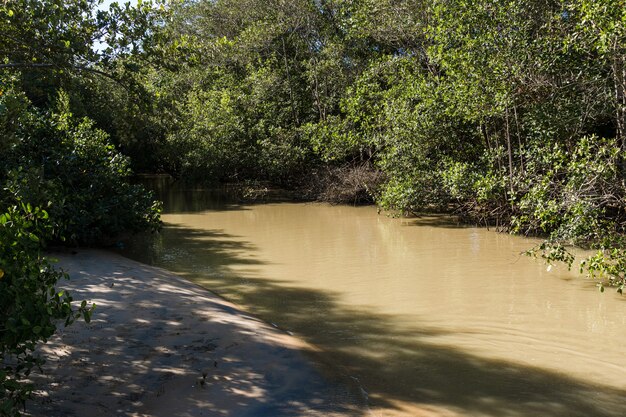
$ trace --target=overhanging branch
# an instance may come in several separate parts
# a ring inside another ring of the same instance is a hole
[[[0,69],[8,69],[31,68],[55,68],[86,72],[94,73],[112,80],[122,86],[126,89],[128,89],[126,85],[121,81],[115,77],[103,71],[97,69],[81,66],[69,66],[65,67],[54,64],[46,63],[10,63],[6,64],[0,64]]]

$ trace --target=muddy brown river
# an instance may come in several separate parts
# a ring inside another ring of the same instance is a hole
[[[163,185],[157,190],[165,202],[164,229],[159,235],[132,241],[123,253],[132,258],[171,270],[237,303],[254,314],[306,340],[317,349],[316,356],[356,383],[372,409],[364,415],[383,416],[517,416],[566,417],[626,416],[626,299],[610,290],[600,294],[594,283],[556,266],[550,272],[542,262],[520,254],[536,242],[475,227],[462,227],[441,216],[399,220],[377,213],[376,208],[303,203],[237,204],[211,192]]]

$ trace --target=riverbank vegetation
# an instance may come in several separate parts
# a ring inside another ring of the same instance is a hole
[[[54,268],[43,252],[48,245],[101,244],[122,234],[143,230],[153,230],[159,226],[159,205],[143,188],[129,183],[131,173],[128,158],[117,151],[105,131],[95,126],[95,122],[84,115],[74,115],[66,88],[71,89],[74,82],[87,82],[90,76],[109,77],[109,70],[95,63],[108,57],[94,54],[91,41],[99,32],[110,33],[118,20],[114,13],[95,16],[90,10],[93,4],[81,1],[24,1],[6,1],[0,7],[0,191],[0,416],[17,416],[33,390],[26,377],[43,363],[34,352],[37,346],[51,337],[59,325],[67,326],[79,318],[89,321],[95,306],[75,302],[70,294],[57,288],[58,282],[68,276]]]
[[[546,242],[534,251],[549,260],[572,263],[571,244],[598,250],[580,265],[582,271],[606,278],[621,291],[624,283],[626,208],[626,8],[622,0],[402,1],[378,0],[178,0],[110,6],[109,11],[97,10],[97,0],[9,0],[0,4],[0,153],[2,254],[0,258],[0,289],[3,317],[0,332],[3,359],[12,354],[22,362],[16,367],[7,363],[0,375],[4,412],[22,401],[14,377],[33,367],[26,352],[51,334],[48,319],[61,316],[71,321],[68,298],[47,297],[57,279],[40,255],[43,242],[96,243],[126,233],[158,227],[158,205],[141,188],[129,184],[130,171],[168,173],[185,181],[261,183],[297,190],[304,196],[349,203],[375,202],[384,208],[409,213],[443,211],[455,213],[467,221],[518,234],[546,236]],[[40,293],[38,306],[56,302],[36,325],[9,288]]]

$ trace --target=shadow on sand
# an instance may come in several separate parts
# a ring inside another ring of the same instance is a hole
[[[39,390],[34,401],[27,404],[28,415],[52,417],[59,416],[156,416],[160,417],[233,416],[242,417],[273,416],[277,417],[359,415],[362,401],[358,392],[342,382],[331,381],[301,353],[297,346],[290,345],[284,335],[217,298],[208,296],[206,290],[170,273],[103,252],[79,251],[77,255],[61,254],[61,265],[71,274],[72,280],[61,282],[59,286],[70,291],[75,299],[95,302],[97,306],[90,324],[80,323],[59,331],[40,351],[47,357],[44,375],[32,375]]]

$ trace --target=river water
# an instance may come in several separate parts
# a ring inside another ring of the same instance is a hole
[[[626,300],[610,290],[600,294],[594,283],[556,266],[550,272],[542,262],[520,254],[537,242],[479,228],[460,226],[443,217],[399,219],[380,214],[372,207],[329,206],[324,204],[277,202],[262,204],[237,204],[209,191],[161,185],[157,190],[165,203],[163,232],[153,237],[136,239],[123,251],[127,256],[174,271],[238,304],[253,313],[314,345],[320,358],[357,382],[371,407],[370,416],[521,416],[566,417],[626,416]]]

